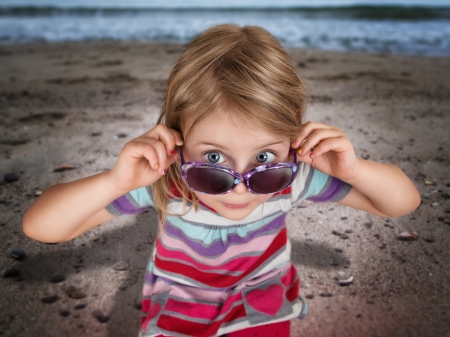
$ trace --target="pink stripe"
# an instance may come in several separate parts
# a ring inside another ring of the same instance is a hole
[[[157,250],[159,257],[163,258],[174,259],[179,261],[183,261],[193,265],[200,270],[204,270],[213,271],[217,270],[234,271],[245,271],[258,260],[259,256],[252,256],[237,258],[226,263],[221,265],[216,266],[209,264],[201,264],[194,260],[188,255],[178,251],[171,251],[167,249],[158,241],[157,244]]]
[[[264,252],[270,245],[277,235],[279,233],[275,233],[271,235],[263,236],[254,239],[248,243],[241,245],[233,245],[228,248],[223,254],[216,258],[207,258],[200,255],[183,242],[175,238],[170,237],[163,231],[159,239],[165,244],[166,247],[175,247],[175,249],[180,250],[191,256],[193,258],[203,263],[213,266],[218,266],[224,263],[228,260],[236,257],[241,254],[248,252]]]

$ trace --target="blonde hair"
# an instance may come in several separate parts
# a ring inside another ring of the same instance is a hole
[[[192,126],[189,132],[194,128],[196,123],[212,113],[226,110],[227,116],[259,126],[271,133],[282,136],[288,136],[292,141],[298,137],[302,128],[302,119],[306,106],[307,95],[303,83],[296,71],[291,59],[277,39],[261,27],[251,26],[240,27],[232,24],[224,24],[210,28],[194,39],[175,64],[168,79],[165,96],[158,123],[165,123],[168,127],[179,131],[185,139],[189,136],[182,131],[188,117]],[[179,161],[170,166],[165,175],[152,185],[155,202],[162,225],[164,224],[166,215],[170,215],[167,209],[168,198],[181,195],[185,204],[189,201],[191,207],[198,209],[198,201],[195,195],[182,180]]]

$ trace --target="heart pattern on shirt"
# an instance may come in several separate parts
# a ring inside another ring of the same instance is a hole
[[[270,286],[266,290],[258,289],[253,290],[247,293],[246,298],[247,303],[256,310],[271,316],[275,315],[281,307],[283,303],[283,298],[284,288],[280,285],[274,284]]]

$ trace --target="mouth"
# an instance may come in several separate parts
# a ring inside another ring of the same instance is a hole
[[[247,207],[249,204],[250,203],[240,204],[230,204],[224,203],[224,206],[231,209],[239,209]]]

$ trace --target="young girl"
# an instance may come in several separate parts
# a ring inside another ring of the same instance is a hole
[[[306,302],[298,296],[300,282],[295,268],[290,261],[290,243],[287,237],[285,219],[292,204],[303,199],[320,202],[333,201],[384,217],[399,216],[415,210],[420,201],[416,188],[397,166],[379,164],[357,158],[350,142],[342,132],[334,127],[312,122],[302,124],[306,100],[304,87],[288,55],[275,38],[262,28],[221,25],[209,29],[194,40],[176,63],[169,77],[164,104],[157,125],[145,134],[127,143],[110,171],[68,183],[55,185],[46,190],[27,211],[23,220],[24,233],[34,239],[46,242],[60,242],[69,240],[119,215],[140,213],[150,207],[157,207],[161,221],[160,233],[147,269],[143,291],[141,336],[289,336],[289,320],[305,315],[307,311]]]

